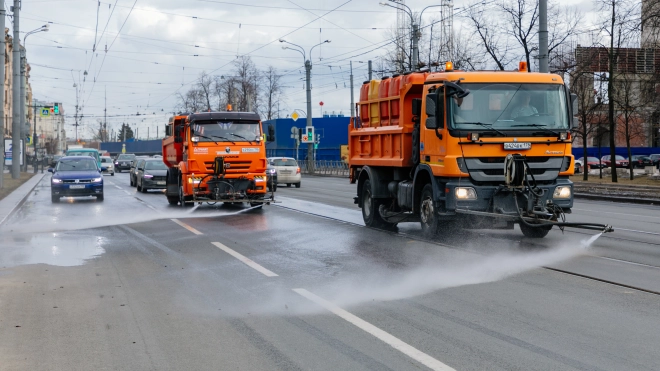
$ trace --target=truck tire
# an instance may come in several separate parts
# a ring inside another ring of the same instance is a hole
[[[519,223],[520,228],[524,236],[530,238],[544,238],[549,232],[552,228],[552,226],[537,227],[533,227],[529,226],[524,223]]]
[[[365,226],[382,229],[392,225],[383,220],[378,210],[383,201],[373,198],[370,180],[368,178],[364,183],[362,189],[362,214]]]
[[[432,238],[438,234],[440,222],[437,214],[433,197],[433,188],[431,184],[426,184],[422,190],[419,209],[420,211],[420,221],[423,235],[427,238]]]
[[[179,201],[179,197],[167,196],[167,200],[169,205],[177,205]]]

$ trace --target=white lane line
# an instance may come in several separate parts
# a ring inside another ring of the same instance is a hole
[[[121,190],[123,188],[119,186],[117,186],[119,185],[114,185],[114,187]]]
[[[633,262],[614,258],[599,256],[597,257],[602,259],[619,262],[632,265],[641,266],[656,269],[660,269],[660,267],[646,264]]]
[[[124,190],[124,192],[128,195],[132,195],[132,193],[128,191]]]
[[[255,262],[241,254],[222,244],[218,242],[212,242],[212,244],[229,254],[233,256],[240,261],[268,277],[277,277],[277,274],[267,269]]]
[[[631,214],[615,212],[601,211],[577,208],[572,208],[572,210],[582,211],[595,213],[598,214],[603,214],[601,213],[610,214],[621,215],[628,216],[632,216],[646,218],[660,219],[660,217],[653,216],[649,216],[638,214]]]
[[[456,370],[423,352],[415,348],[383,330],[339,307],[316,295],[302,288],[293,289],[293,291],[313,302],[321,306],[359,328],[370,334],[411,358],[433,370],[448,371]]]
[[[174,222],[178,224],[184,228],[197,235],[203,235],[203,233],[190,226],[185,223],[182,222],[177,219],[170,219]]]

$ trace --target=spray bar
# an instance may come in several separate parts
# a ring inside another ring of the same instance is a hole
[[[486,212],[464,209],[455,209],[456,213],[473,215],[500,218],[516,221],[523,219],[531,224],[542,225],[550,225],[560,227],[565,227],[581,229],[596,230],[604,233],[613,232],[614,230],[612,226],[603,224],[587,223],[561,222],[530,218],[522,217],[522,218],[518,215],[513,215],[501,214]]]

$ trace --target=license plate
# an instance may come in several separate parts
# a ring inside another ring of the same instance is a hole
[[[121,163],[121,166],[125,166],[128,164],[124,163]]]
[[[70,185],[69,188],[72,189],[84,189],[85,187],[85,185]]]
[[[156,184],[159,185],[164,185],[167,183],[164,181],[157,181]]]
[[[527,150],[531,149],[531,143],[529,142],[506,142],[508,143],[504,143],[504,149],[507,150]]]

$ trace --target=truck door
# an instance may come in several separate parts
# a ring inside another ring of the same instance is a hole
[[[425,93],[423,101],[421,126],[420,145],[420,163],[429,165],[433,170],[433,174],[438,175],[437,167],[444,167],[444,158],[446,155],[446,126],[445,117],[446,107],[445,90],[443,85],[430,86]]]

